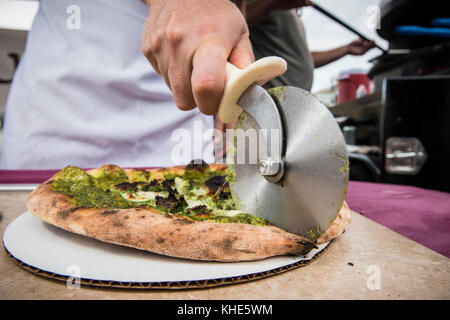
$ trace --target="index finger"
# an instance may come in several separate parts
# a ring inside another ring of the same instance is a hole
[[[224,90],[226,75],[226,65],[228,54],[224,46],[217,42],[209,42],[206,44],[199,46],[194,54],[193,61],[193,67],[191,80],[193,95],[198,108],[203,114],[212,115],[216,113]]]

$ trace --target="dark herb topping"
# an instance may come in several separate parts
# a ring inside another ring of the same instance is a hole
[[[154,191],[152,192],[165,191],[166,189],[166,188],[162,186],[158,180],[154,179],[150,182],[150,183],[143,186],[141,190],[144,191]]]
[[[204,182],[205,187],[208,189],[210,195],[211,194],[216,194],[216,193],[220,187],[221,188],[228,184],[228,183],[225,176],[215,176],[208,179]]]
[[[148,185],[151,186],[159,186],[160,184],[160,182],[158,180],[154,179],[153,180],[152,179]]]
[[[147,184],[144,182],[135,182],[131,183],[129,182],[125,182],[116,185],[113,187],[114,189],[122,191],[138,191],[140,186],[143,186]]]
[[[170,188],[174,186],[175,184],[175,180],[173,179],[166,179],[168,180],[163,180],[161,184],[163,186],[167,188]]]
[[[187,209],[188,213],[199,214],[210,213],[211,209],[210,211],[207,206],[204,205],[200,205],[195,207]]]
[[[186,213],[186,209],[188,205],[183,196],[181,196],[178,198],[173,194],[169,194],[168,198],[157,196],[155,197],[156,201],[156,207],[160,210],[166,213],[173,213],[185,215]]]
[[[166,198],[160,196],[156,196],[156,205],[160,206],[164,208],[169,212],[178,205],[179,201],[179,200],[174,197],[170,197]]]

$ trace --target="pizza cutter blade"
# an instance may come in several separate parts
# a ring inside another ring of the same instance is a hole
[[[344,201],[348,183],[348,159],[347,150],[343,135],[331,113],[319,100],[303,89],[292,87],[278,87],[267,91],[252,80],[254,76],[267,75],[264,71],[280,64],[279,58],[266,61],[259,60],[250,66],[251,70],[240,70],[230,67],[230,85],[225,89],[234,94],[234,98],[219,106],[219,115],[223,121],[232,118],[230,109],[236,117],[237,112],[241,112],[234,130],[232,149],[227,150],[227,163],[234,166],[235,179],[229,183],[232,195],[239,210],[264,218],[276,226],[314,241],[327,229],[337,215]],[[253,69],[261,71],[253,73]],[[277,72],[273,70],[272,75]]]
[[[290,232],[315,240],[327,229],[338,213],[344,201],[348,183],[348,165],[346,145],[341,131],[329,110],[307,91],[293,87],[281,87],[270,90],[272,95],[255,83],[238,99],[238,104],[244,111],[240,117],[235,130],[234,146],[236,151],[234,155],[235,180],[231,187],[232,193],[241,210],[263,218],[275,225]]]

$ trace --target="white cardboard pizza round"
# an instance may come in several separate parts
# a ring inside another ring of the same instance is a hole
[[[43,222],[28,212],[25,212],[10,223],[4,233],[3,242],[6,249],[13,257],[29,266],[51,273],[67,277],[74,276],[89,280],[110,281],[133,283],[137,282],[144,283],[195,281],[221,279],[260,273],[295,264],[303,260],[309,260],[326,247],[328,243],[322,244],[304,256],[279,256],[251,262],[237,262],[231,263],[196,261],[164,256],[140,250],[107,243],[68,232]]]

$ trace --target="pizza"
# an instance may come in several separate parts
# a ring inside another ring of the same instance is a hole
[[[340,235],[351,220],[350,210],[345,204],[327,231],[314,242],[271,225],[268,221],[238,210],[233,200],[229,185],[233,176],[225,164],[191,163],[185,166],[153,169],[124,169],[114,165],[106,165],[96,169],[86,170],[72,166],[66,167],[35,189],[27,198],[27,206],[30,212],[45,222],[74,233],[106,242],[135,248],[173,257],[198,260],[231,262],[257,260],[280,255],[304,255],[321,243],[329,241]]]

